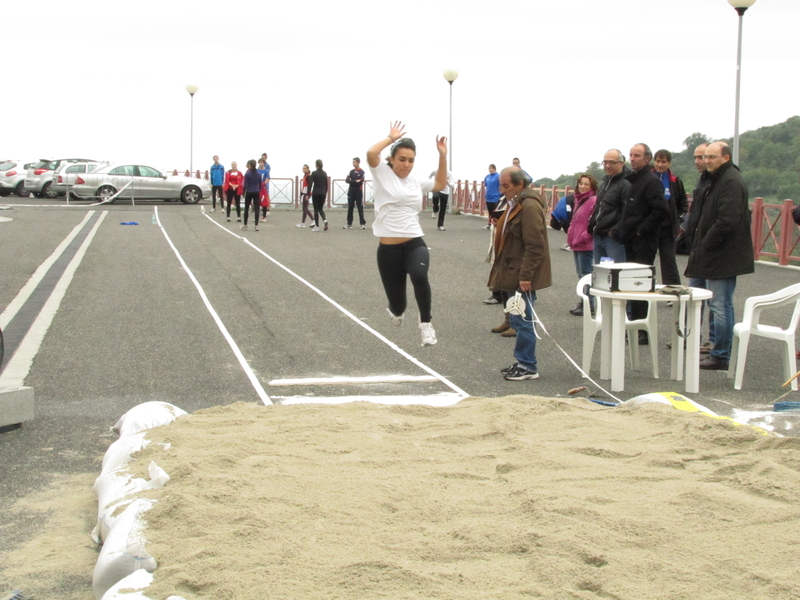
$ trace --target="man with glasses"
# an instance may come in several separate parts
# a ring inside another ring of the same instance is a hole
[[[707,147],[703,159],[708,173],[709,187],[698,207],[693,207],[692,213],[697,213],[690,223],[687,233],[691,242],[691,250],[685,274],[692,281],[699,279],[705,280],[705,287],[713,292],[713,296],[708,302],[714,325],[714,344],[709,353],[700,363],[700,368],[710,370],[728,370],[734,325],[733,295],[735,290],[737,276],[754,272],[753,245],[751,235],[751,220],[747,185],[741,175],[737,166],[733,164],[729,146],[724,142],[714,142]]]
[[[610,149],[604,154],[603,165],[605,175],[598,190],[596,203],[589,221],[588,229],[593,235],[593,264],[599,264],[601,258],[608,257],[617,263],[626,261],[625,247],[620,239],[620,231],[622,212],[624,203],[631,185],[625,177],[629,171],[625,163],[625,156],[618,149]]]

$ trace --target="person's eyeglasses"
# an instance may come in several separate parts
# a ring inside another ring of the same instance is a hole
[[[719,157],[719,155],[704,155],[702,158],[705,160],[711,160],[715,159]]]
[[[611,166],[618,163],[621,163],[622,161],[605,160],[601,162],[603,166]]]
[[[704,159],[704,156],[702,155],[695,155],[694,158],[696,160],[700,160]]]

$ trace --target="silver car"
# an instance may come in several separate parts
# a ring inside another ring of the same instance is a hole
[[[93,159],[79,158],[66,158],[64,159],[41,159],[31,165],[28,169],[25,180],[25,187],[37,198],[45,197],[49,199],[55,199],[58,195],[52,188],[52,184],[54,172],[62,163],[69,162],[73,163],[82,162],[98,162]]]
[[[13,193],[21,197],[27,197],[31,194],[24,186],[27,169],[32,163],[28,163],[24,164],[20,161],[14,160],[0,161],[0,197],[8,196]]]
[[[205,180],[181,176],[168,176],[151,166],[131,164],[113,164],[100,167],[93,172],[77,176],[71,191],[73,196],[83,199],[100,199],[105,201],[113,197],[119,198],[178,200],[188,204],[195,204],[205,197],[210,196],[211,188],[209,182]]]
[[[73,186],[77,175],[92,172],[101,166],[107,164],[106,162],[89,161],[91,162],[81,162],[75,163],[63,162],[54,172],[52,183],[51,190],[56,192],[59,196],[65,195],[69,189]]]

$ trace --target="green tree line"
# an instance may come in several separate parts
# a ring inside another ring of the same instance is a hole
[[[740,168],[749,188],[750,198],[763,197],[768,203],[792,198],[796,203],[800,202],[800,116],[793,116],[785,122],[746,132],[740,136]],[[703,133],[693,133],[683,141],[683,151],[673,151],[672,171],[682,179],[688,193],[693,189],[699,176],[694,166],[693,149],[701,143],[714,141]],[[600,162],[592,162],[585,170],[570,175],[564,174],[556,179],[542,178],[534,182],[535,186],[544,185],[548,187],[555,185],[562,187],[568,185],[574,188],[578,176],[582,172],[588,172],[600,180],[605,175]],[[732,137],[724,140],[733,146]]]

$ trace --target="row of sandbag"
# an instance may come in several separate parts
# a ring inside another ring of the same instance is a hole
[[[147,491],[162,487],[170,480],[169,475],[154,462],[150,463],[148,469],[149,480],[134,477],[129,468],[133,455],[149,445],[146,435],[147,430],[167,424],[188,413],[173,405],[165,402],[153,401],[138,405],[123,415],[112,428],[120,437],[111,444],[104,456],[100,476],[95,480],[94,488],[98,502],[97,522],[91,536],[95,542],[102,545],[93,575],[93,590],[97,600],[151,600],[143,592],[153,580],[152,572],[157,568],[157,562],[146,550],[146,540],[143,533],[145,512],[156,502],[147,498]],[[171,596],[166,600],[185,600],[178,596]]]

